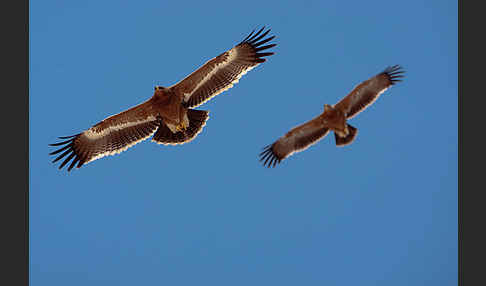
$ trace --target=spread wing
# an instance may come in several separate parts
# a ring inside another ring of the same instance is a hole
[[[309,121],[296,127],[291,130],[272,144],[264,147],[264,151],[260,153],[260,161],[263,161],[263,165],[275,167],[275,165],[294,153],[302,151],[306,149],[317,142],[328,134],[329,129],[325,127],[319,119],[319,116]]]
[[[402,68],[398,65],[395,65],[387,68],[382,72],[371,78],[361,83],[357,86],[345,97],[333,107],[340,109],[346,115],[347,119],[352,118],[372,104],[379,96],[382,93],[392,85],[393,85],[397,82],[400,82],[404,72]]]
[[[146,139],[152,135],[157,129],[161,122],[157,117],[150,100],[125,111],[107,118],[85,131],[76,135],[58,138],[68,140],[53,144],[49,146],[63,146],[59,149],[51,152],[50,155],[61,153],[57,158],[53,160],[53,163],[65,157],[66,157],[59,167],[59,170],[72,159],[73,159],[67,170],[69,171],[77,164],[77,168],[94,160],[104,157],[104,156],[117,154]]]
[[[276,44],[261,46],[276,37],[274,36],[263,39],[271,31],[268,30],[262,34],[264,27],[253,35],[254,31],[241,42],[231,49],[212,59],[207,62],[197,70],[182,80],[170,87],[183,94],[183,103],[186,108],[193,108],[199,106],[213,97],[232,87],[242,76],[255,67],[266,60],[264,57],[274,54],[273,52],[261,52],[275,46]]]

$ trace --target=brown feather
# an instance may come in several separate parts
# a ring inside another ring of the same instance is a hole
[[[324,126],[319,116],[311,120],[292,129],[272,144],[265,147],[263,152],[260,155],[260,161],[266,160],[262,163],[268,167],[273,166],[280,162],[284,159],[296,152],[303,151],[323,138],[329,133],[329,129]]]
[[[189,109],[187,114],[189,119],[189,126],[186,130],[173,133],[170,130],[165,124],[161,124],[161,125],[153,136],[152,141],[159,144],[170,145],[177,145],[186,143],[192,141],[202,130],[206,123],[209,118],[209,111],[197,110]]]
[[[336,147],[337,146],[345,146],[350,144],[354,141],[356,137],[358,132],[356,128],[349,124],[347,124],[348,130],[349,130],[349,134],[348,135],[344,137],[341,137],[335,132],[334,131]]]
[[[188,108],[193,108],[200,105],[228,89],[238,82],[240,78],[250,70],[266,59],[262,58],[274,54],[271,52],[259,53],[260,51],[268,49],[275,46],[276,44],[261,46],[274,38],[274,36],[261,40],[264,37],[270,32],[270,29],[262,34],[264,27],[255,34],[251,33],[248,37],[233,48],[208,61],[198,69],[182,80],[171,87],[170,88],[184,97],[184,106]]]
[[[65,145],[49,154],[54,155],[62,151],[67,150],[52,161],[55,162],[66,157],[59,167],[59,170],[66,165],[70,160],[74,158],[73,162],[68,166],[68,172],[77,164],[77,168],[96,159],[109,155],[113,155],[124,151],[135,144],[149,137],[158,128],[160,121],[152,107],[150,100],[118,114],[109,117],[83,132],[66,141],[50,144],[52,146]]]
[[[389,67],[377,75],[361,83],[352,90],[349,94],[336,104],[333,107],[339,109],[346,115],[347,119],[351,119],[370,105],[389,87],[399,81],[399,78],[403,77],[402,73],[404,72],[399,65],[394,65],[396,66]]]

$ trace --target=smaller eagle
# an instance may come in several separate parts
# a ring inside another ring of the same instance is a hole
[[[246,73],[267,60],[263,57],[273,55],[273,52],[261,52],[275,46],[276,44],[263,45],[276,37],[274,36],[265,38],[271,29],[264,32],[265,26],[258,31],[253,30],[245,39],[231,49],[208,61],[198,69],[179,82],[169,87],[156,86],[153,96],[146,101],[125,111],[107,118],[81,133],[72,136],[58,137],[66,141],[49,145],[62,147],[50,153],[50,155],[61,153],[52,163],[66,157],[60,165],[59,170],[72,159],[71,163],[68,168],[69,172],[75,165],[78,169],[85,164],[108,155],[117,154],[142,141],[153,135],[152,141],[159,144],[170,145],[184,144],[194,139],[201,132],[209,117],[207,111],[193,109],[230,88]]]
[[[357,86],[343,99],[333,106],[325,104],[323,113],[311,120],[292,129],[272,144],[265,147],[260,154],[260,161],[263,161],[263,165],[269,167],[273,167],[284,159],[296,152],[303,151],[323,138],[332,130],[335,136],[335,141],[337,146],[344,146],[353,142],[357,134],[357,129],[346,122],[368,107],[378,98],[380,94],[400,80],[403,76],[404,71],[398,64],[387,68],[382,72],[361,83]]]

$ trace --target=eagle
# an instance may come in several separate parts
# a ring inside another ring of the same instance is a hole
[[[356,137],[358,130],[346,121],[357,115],[373,103],[383,92],[396,83],[401,81],[404,71],[400,65],[388,66],[383,72],[382,72],[357,85],[352,91],[334,106],[324,104],[324,111],[317,117],[292,129],[272,144],[265,146],[259,156],[264,166],[272,167],[294,153],[302,151],[324,138],[330,131],[334,131],[336,146],[345,146],[351,144]]]
[[[68,168],[69,172],[75,165],[78,169],[85,164],[108,155],[115,155],[144,140],[151,136],[153,142],[165,145],[174,145],[183,144],[191,141],[201,132],[209,117],[209,112],[204,110],[196,110],[195,108],[228,89],[238,82],[241,77],[260,64],[266,61],[266,57],[275,54],[266,50],[277,45],[275,44],[266,44],[276,36],[267,36],[270,31],[264,27],[255,32],[255,29],[237,45],[207,62],[185,78],[170,87],[155,86],[153,96],[146,101],[127,110],[107,118],[81,133],[70,136],[58,137],[64,141],[48,145],[60,148],[48,154],[53,155],[60,153],[52,162],[54,163],[65,158],[58,168],[60,169],[73,159]]]

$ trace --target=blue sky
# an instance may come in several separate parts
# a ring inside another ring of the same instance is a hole
[[[30,1],[30,285],[430,285],[457,285],[457,130],[457,1],[200,1],[192,3],[185,1],[47,1]],[[120,154],[97,160],[69,173],[53,164],[49,145],[58,137],[78,133],[102,120],[150,98],[155,84],[170,86],[213,57],[236,45],[254,28],[268,25],[276,37],[275,55],[243,77],[237,85],[198,108],[211,111],[206,127],[193,142],[180,146],[160,146],[147,140]],[[320,114],[325,103],[334,104],[356,85],[391,65],[401,64],[407,72],[405,80],[385,92],[371,107],[349,122],[360,130],[354,144],[337,149],[332,135],[286,160],[275,169],[264,169],[258,161],[258,152],[290,129]]]

